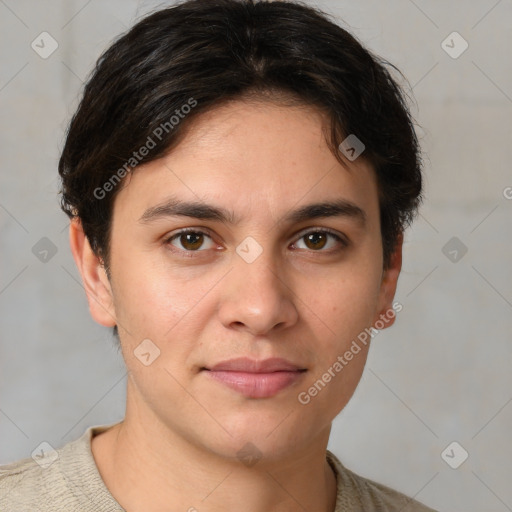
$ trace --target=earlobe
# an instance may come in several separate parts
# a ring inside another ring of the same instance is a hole
[[[400,233],[394,250],[391,256],[389,267],[383,273],[380,292],[378,312],[374,320],[373,325],[377,328],[382,328],[382,323],[386,324],[384,328],[389,327],[394,324],[395,318],[393,305],[393,301],[396,291],[398,279],[401,270],[402,264],[403,233]]]
[[[88,302],[91,315],[95,321],[101,325],[108,327],[113,327],[117,324],[115,313],[113,297],[111,285],[104,268],[99,258],[92,250],[88,240],[84,232],[79,218],[76,217],[71,220],[69,231],[71,251],[78,269],[81,275]]]

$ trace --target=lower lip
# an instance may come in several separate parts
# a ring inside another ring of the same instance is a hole
[[[274,396],[280,391],[293,384],[299,380],[305,372],[297,371],[280,371],[268,373],[252,373],[232,371],[217,371],[205,370],[211,377],[245,396],[251,398],[266,398]]]

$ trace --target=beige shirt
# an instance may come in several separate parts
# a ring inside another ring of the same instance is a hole
[[[80,438],[36,461],[29,458],[8,465],[0,466],[0,512],[125,512],[112,496],[100,476],[91,451],[91,440],[93,436],[108,429],[111,425],[89,427]],[[335,473],[337,482],[337,498],[334,512],[436,512],[431,509],[387,487],[357,475],[344,467],[332,452],[327,451],[327,459]]]

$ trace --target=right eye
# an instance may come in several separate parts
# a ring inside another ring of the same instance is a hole
[[[191,252],[196,252],[210,249],[214,246],[213,241],[209,235],[203,231],[192,229],[185,229],[179,231],[167,238],[166,243],[167,243],[176,247],[182,251]],[[206,238],[210,240],[210,246],[203,248],[201,248],[204,244]],[[176,240],[181,246],[181,247],[174,244]]]

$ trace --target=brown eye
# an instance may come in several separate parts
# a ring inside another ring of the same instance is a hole
[[[326,245],[327,241],[327,234],[322,232],[317,232],[308,234],[304,238],[309,249],[322,249]]]
[[[188,250],[196,250],[200,248],[203,243],[203,235],[198,233],[186,233],[180,235],[179,239],[183,247]]]
[[[337,245],[340,250],[348,246],[348,244],[344,238],[332,232],[324,230],[316,230],[305,234],[300,237],[298,243],[303,241],[305,247],[297,247],[301,249],[307,249],[318,252],[326,252],[330,249],[336,248]]]
[[[209,235],[200,231],[182,231],[177,233],[168,239],[167,243],[169,243],[180,250],[190,252],[196,252],[211,248],[213,244]],[[210,240],[210,246],[204,247],[206,241]],[[179,245],[175,244],[179,241]]]

